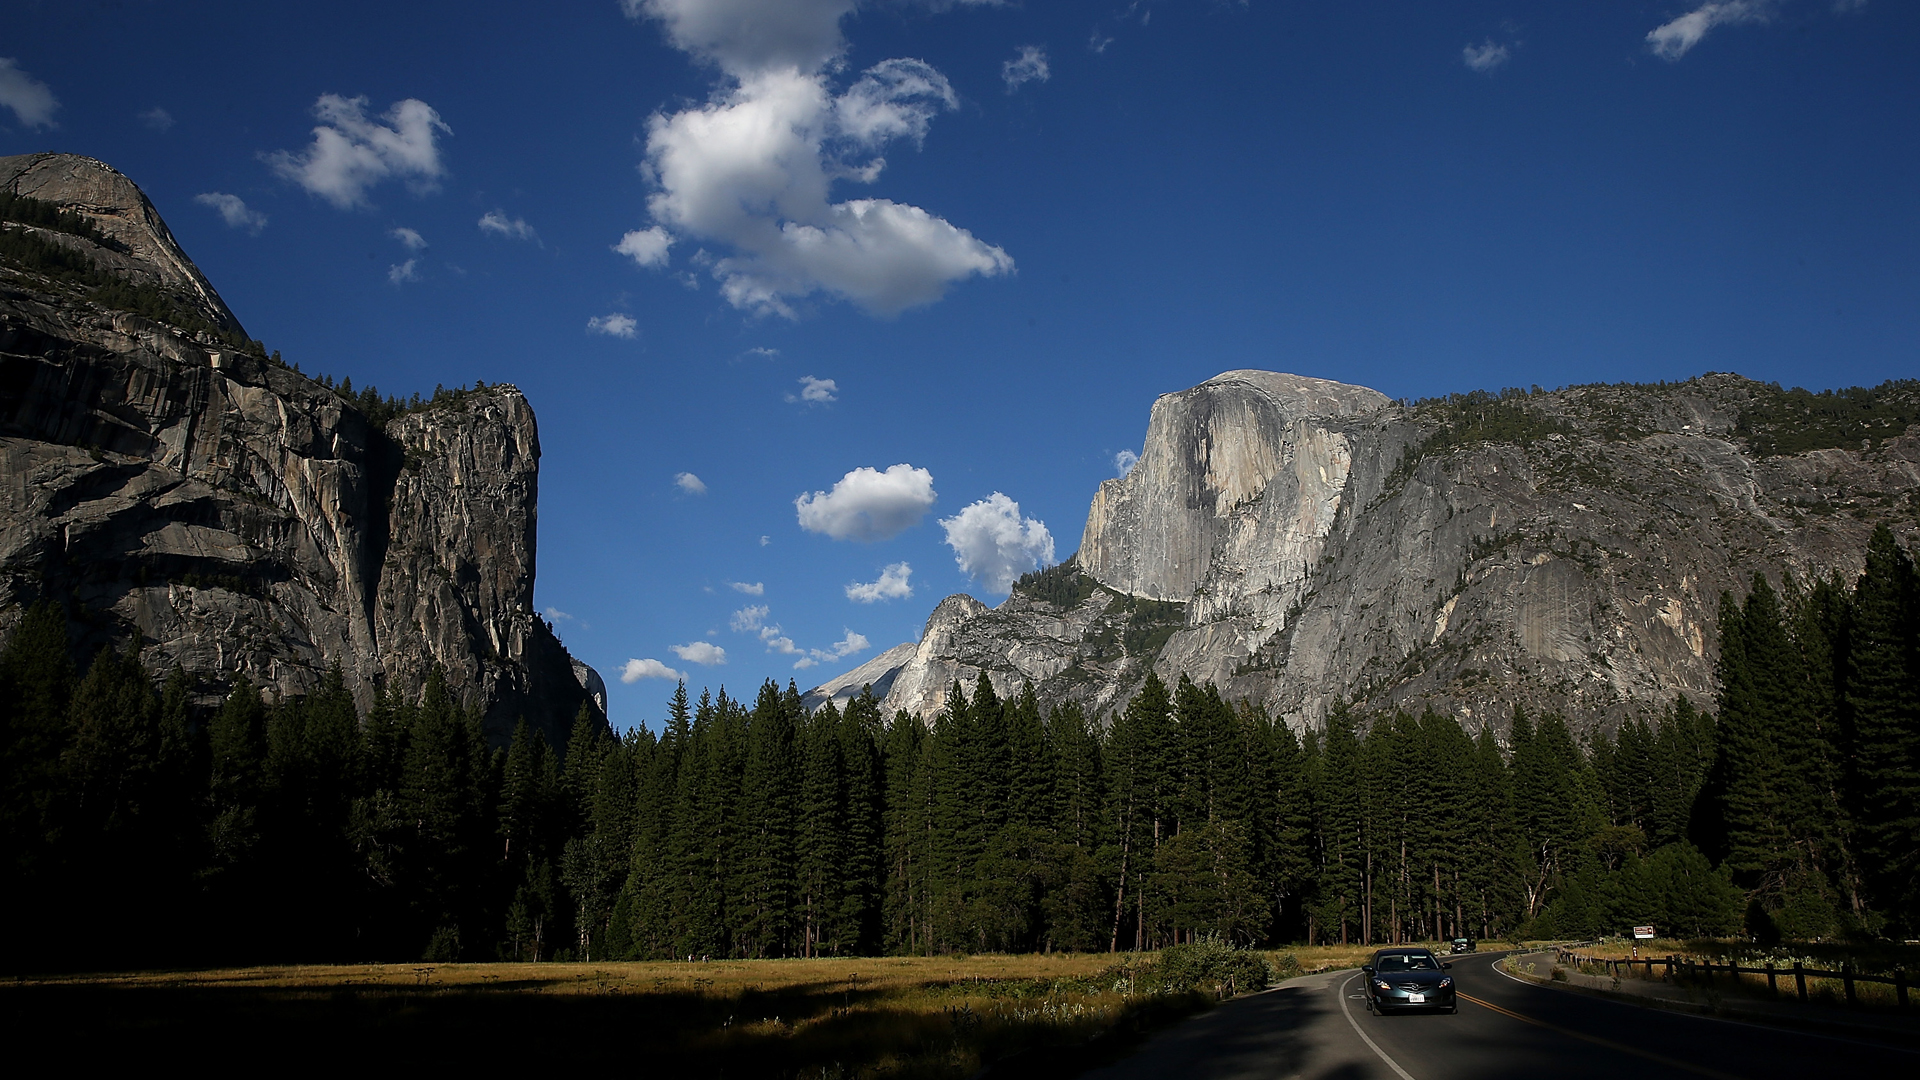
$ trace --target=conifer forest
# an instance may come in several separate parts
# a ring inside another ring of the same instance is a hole
[[[1249,944],[1589,936],[1650,922],[1664,934],[1789,940],[1920,935],[1920,602],[1913,560],[1882,527],[1856,580],[1754,580],[1746,596],[1721,599],[1719,693],[1582,738],[1557,716],[1514,714],[1504,735],[1442,715],[1375,714],[1339,703],[1306,736],[1203,685],[1154,679],[1106,718],[957,683],[933,720],[883,715],[870,695],[808,713],[794,685],[763,684],[751,700],[679,688],[660,722],[617,736],[585,714],[561,747],[522,724],[507,746],[490,746],[457,687],[433,677],[419,701],[383,699],[362,713],[336,672],[317,693],[282,702],[237,679],[218,708],[199,709],[184,674],[146,671],[135,653],[107,649],[77,665],[60,606],[34,607],[0,652],[6,966],[13,968],[311,960],[646,959],[1149,949],[1209,937]]]

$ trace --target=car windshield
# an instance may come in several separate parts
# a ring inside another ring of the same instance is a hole
[[[1376,970],[1381,972],[1426,971],[1436,970],[1436,965],[1430,956],[1422,954],[1388,954],[1380,957],[1376,964]]]

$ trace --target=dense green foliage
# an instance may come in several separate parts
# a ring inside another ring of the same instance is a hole
[[[1097,587],[1096,581],[1080,570],[1074,556],[1060,563],[1022,575],[1014,585],[1014,592],[1064,609],[1073,607],[1092,596]]]
[[[487,747],[476,719],[437,676],[418,702],[383,699],[361,714],[336,674],[309,697],[273,703],[241,680],[217,709],[194,713],[188,681],[176,670],[158,691],[135,657],[106,649],[78,674],[58,608],[31,609],[0,654],[0,830],[8,876],[4,896],[9,966],[268,959],[762,957],[1190,947],[1203,975],[1215,946],[1301,940],[1393,943],[1459,936],[1585,936],[1648,921],[1670,934],[1826,938],[1920,931],[1920,591],[1911,557],[1880,529],[1857,582],[1824,581],[1780,595],[1761,577],[1743,602],[1723,602],[1718,720],[1678,698],[1660,717],[1580,742],[1558,716],[1515,712],[1506,745],[1440,714],[1360,716],[1340,705],[1303,741],[1252,706],[1231,707],[1212,686],[1153,680],[1102,726],[1073,706],[1043,711],[1029,689],[1003,702],[988,682],[955,687],[933,721],[883,716],[870,695],[808,714],[795,688],[764,684],[753,703],[677,689],[663,724],[617,737],[584,714],[564,749],[522,724],[504,749]]]
[[[1783,389],[1777,384],[1767,384],[1752,403],[1741,411],[1735,431],[1747,439],[1755,453],[1764,456],[1796,454],[1812,450],[1833,448],[1860,449],[1863,443],[1877,447],[1883,439],[1903,435],[1909,426],[1920,422],[1920,379],[1891,380],[1871,388],[1856,387],[1812,392],[1802,388]]]
[[[1405,480],[1424,457],[1459,448],[1489,443],[1504,443],[1528,446],[1551,435],[1572,433],[1572,426],[1556,418],[1549,417],[1527,404],[1528,399],[1541,393],[1509,387],[1496,393],[1480,390],[1407,403],[1413,415],[1425,423],[1434,425],[1428,436],[1405,452],[1388,479],[1389,485]]]
[[[84,215],[62,209],[56,204],[0,189],[0,220],[69,234],[86,238],[104,246],[114,246],[113,242],[106,236]]]

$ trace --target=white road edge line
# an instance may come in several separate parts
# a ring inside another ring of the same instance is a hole
[[[1352,1016],[1348,1003],[1347,990],[1359,976],[1356,975],[1340,986],[1338,993],[1343,1013],[1353,1029],[1371,1050],[1402,1080],[1415,1080],[1412,1076],[1393,1059],[1366,1033]]]

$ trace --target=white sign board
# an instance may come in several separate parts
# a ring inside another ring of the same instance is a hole
[[[1636,940],[1649,940],[1655,938],[1655,930],[1653,926],[1642,925],[1633,927],[1633,935]]]

